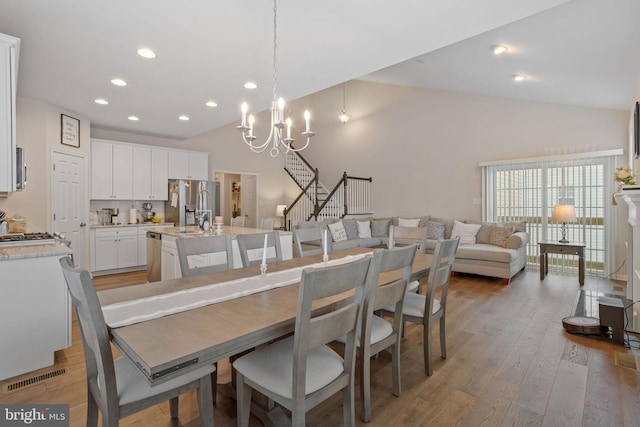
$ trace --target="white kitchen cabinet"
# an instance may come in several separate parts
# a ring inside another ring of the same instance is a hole
[[[16,96],[19,46],[20,40],[11,36],[0,34],[0,193],[8,194],[16,190]]]
[[[95,200],[133,200],[133,149],[131,144],[120,143],[111,141],[97,140],[91,140],[91,198]]]
[[[161,255],[161,280],[167,280],[181,277],[181,271],[179,265],[179,261],[177,253],[176,243],[175,242],[177,238],[163,234],[162,238]]]
[[[94,235],[94,258],[93,271],[100,271],[138,266],[138,232],[137,227],[112,227],[114,228],[96,229]]]
[[[134,145],[132,149],[133,159],[133,199],[138,200],[168,200],[168,165],[169,149],[164,149],[147,147]]]
[[[183,150],[169,150],[169,179],[183,179],[204,180],[208,180],[208,154],[206,153]]]

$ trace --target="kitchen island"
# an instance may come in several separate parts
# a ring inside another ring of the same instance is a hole
[[[200,230],[197,226],[175,227],[167,227],[148,230],[161,234],[161,280],[180,278],[181,276],[175,241],[178,237],[193,238],[222,235],[229,234],[232,238],[232,244],[234,263],[234,268],[242,268],[242,263],[237,243],[236,236],[240,234],[253,234],[264,233],[265,230],[252,228],[225,226],[223,225],[220,232]],[[293,250],[292,233],[288,231],[278,231],[284,260],[293,258]],[[207,256],[202,256],[196,261],[202,265],[207,265],[214,262],[214,254]],[[262,250],[256,250],[253,254],[254,259],[259,259],[262,255]],[[273,252],[273,248],[269,248],[268,257],[274,256]]]
[[[55,351],[69,347],[71,343],[71,302],[59,262],[60,257],[72,254],[72,250],[66,245],[57,242],[48,244],[37,244],[0,247],[0,381],[8,378],[53,365]]]

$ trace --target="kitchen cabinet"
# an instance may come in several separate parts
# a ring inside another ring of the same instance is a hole
[[[208,180],[208,153],[188,151],[186,150],[169,150],[169,179],[183,179],[204,180]]]
[[[138,200],[168,200],[168,167],[169,149],[154,148],[134,145],[132,149],[133,159],[133,178],[132,182],[133,194],[133,199]]]
[[[138,255],[138,232],[137,227],[112,227],[114,228],[96,229],[94,235],[94,256],[93,271],[99,271],[131,267],[139,266]]]
[[[131,144],[121,143],[110,141],[92,139],[91,144],[91,198],[95,200],[133,200],[133,164],[132,159],[133,149]]]
[[[16,190],[16,88],[18,67],[19,39],[0,33],[0,193],[7,195]]]
[[[182,277],[177,253],[176,242],[176,237],[170,236],[164,234],[162,235],[161,258],[161,280],[173,279]]]

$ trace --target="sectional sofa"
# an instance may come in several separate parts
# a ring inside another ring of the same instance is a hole
[[[526,246],[529,240],[525,222],[494,223],[440,218],[428,216],[413,218],[392,217],[388,218],[359,218],[327,219],[320,222],[312,221],[302,221],[297,224],[297,228],[320,227],[326,229],[328,235],[332,240],[332,249],[337,250],[358,247],[386,247],[388,243],[390,225],[426,227],[428,236],[426,247],[426,253],[432,253],[436,245],[438,239],[446,239],[457,236],[462,236],[456,255],[453,272],[474,274],[502,278],[504,284],[508,285],[512,277],[525,268],[526,262]],[[320,245],[320,241],[306,243],[312,245]]]

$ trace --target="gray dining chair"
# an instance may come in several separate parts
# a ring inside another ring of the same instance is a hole
[[[371,255],[351,263],[318,269],[308,268],[302,272],[294,335],[259,348],[235,361],[233,365],[236,370],[238,426],[248,426],[250,412],[252,388],[291,411],[292,426],[304,426],[306,412],[339,391],[343,391],[343,409],[344,425],[355,426],[354,389],[355,347],[356,334],[363,307],[363,301],[366,295],[376,283],[372,280],[374,268]],[[330,304],[320,310],[312,310],[313,305],[322,304],[322,300],[354,289],[349,298],[340,304]],[[345,352],[343,358],[326,344],[346,334]]]
[[[261,224],[260,228],[264,230],[268,230],[270,231],[274,229],[275,225],[276,219],[272,217],[268,218],[262,218],[261,220]]]
[[[244,227],[245,225],[245,221],[246,217],[244,216],[238,216],[234,218],[231,218],[230,225],[233,227]]]
[[[203,426],[214,426],[213,409],[212,376],[217,368],[211,363],[152,387],[131,361],[123,357],[113,359],[107,327],[95,289],[88,270],[74,268],[69,257],[64,257],[59,260],[74,305],[82,337],[86,367],[88,403],[86,426],[96,426],[98,419],[98,409],[102,414],[103,426],[117,426],[120,419],[170,399],[170,411],[172,419],[178,417],[178,396],[197,388],[200,421]]]
[[[323,254],[324,234],[323,230],[326,229],[319,227],[312,227],[308,228],[295,228],[292,230],[294,243],[298,256],[302,257],[320,254]],[[333,252],[332,244],[332,240],[327,233],[327,253]]]
[[[267,249],[272,255],[266,259],[266,263],[280,262],[283,258],[280,239],[278,231],[272,231],[263,233],[249,234],[240,234],[236,236],[238,246],[243,266],[244,267],[252,265],[261,264],[264,245],[265,234],[267,237]]]
[[[195,238],[187,237],[179,237],[176,241],[177,251],[182,277],[187,277],[200,274],[222,271],[234,268],[232,245],[232,239],[230,235],[226,234],[225,235],[200,237]],[[212,257],[208,256],[212,253]]]
[[[436,321],[439,320],[440,330],[440,337],[441,357],[446,360],[446,342],[445,337],[446,303],[451,271],[455,259],[455,255],[459,240],[459,236],[454,239],[439,240],[435,249],[426,287],[426,295],[409,292],[406,292],[402,314],[402,320],[423,325],[423,346],[425,373],[430,376],[433,374],[432,351],[432,328]],[[396,306],[387,306],[381,313],[392,316],[397,310]],[[434,294],[441,288],[440,300],[436,299]]]
[[[397,226],[391,225],[390,228],[388,242],[388,248],[392,248],[396,246],[404,246],[417,243],[419,252],[425,253],[427,241],[427,227],[415,227]],[[420,279],[409,282],[408,291],[413,292],[421,293],[422,289]]]

